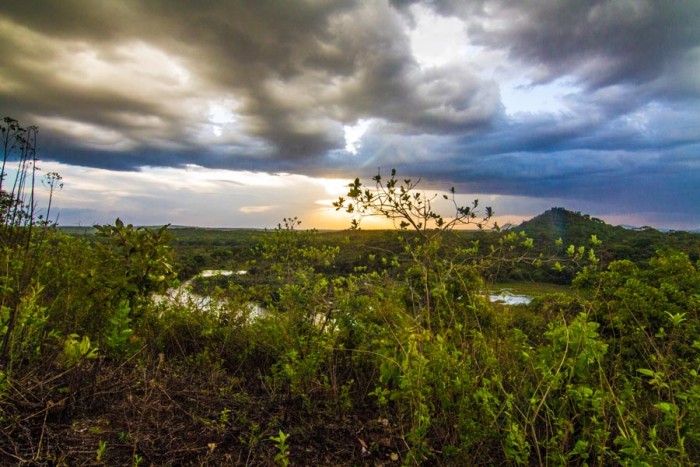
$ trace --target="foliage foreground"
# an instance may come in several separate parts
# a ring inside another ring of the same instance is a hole
[[[533,242],[522,235],[504,232],[486,252],[479,244],[449,243],[451,222],[435,216],[430,205],[418,199],[418,215],[436,226],[397,236],[399,252],[373,251],[350,273],[332,274],[341,247],[319,244],[313,232],[299,231],[297,219],[290,219],[260,239],[247,283],[230,281],[212,291],[220,304],[216,309],[152,298],[176,284],[167,229],[144,229],[121,223],[98,227],[95,240],[64,235],[47,221],[34,219],[22,190],[3,194],[0,263],[0,463],[34,465],[412,465],[521,464],[532,465],[684,465],[700,463],[700,271],[682,252],[662,251],[648,262],[616,261],[601,268],[590,245],[566,248],[566,257],[581,264],[571,294],[546,296],[525,307],[502,307],[487,303],[483,275],[497,262],[525,260]],[[415,182],[398,183],[392,175],[390,181],[374,180],[384,189],[379,208],[409,224],[410,210]],[[355,181],[348,196],[368,213],[375,199]],[[467,222],[475,220],[474,206],[455,211]],[[255,315],[251,303],[263,304],[267,312]]]

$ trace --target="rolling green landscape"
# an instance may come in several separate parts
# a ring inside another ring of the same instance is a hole
[[[556,207],[515,228],[492,229],[490,209],[471,204],[443,217],[409,180],[375,178],[371,190],[356,179],[336,205],[356,228],[364,216],[381,215],[397,220],[396,231],[312,231],[294,217],[284,218],[275,229],[204,229],[188,227],[137,227],[120,221],[88,228],[60,227],[50,220],[51,200],[41,216],[35,208],[34,187],[38,181],[29,136],[19,142],[17,159],[3,159],[0,218],[0,463],[27,465],[516,465],[688,465],[700,463],[700,235],[692,233],[626,229]],[[489,296],[525,295],[530,303],[512,306]],[[48,173],[43,180],[54,194],[62,178]]]

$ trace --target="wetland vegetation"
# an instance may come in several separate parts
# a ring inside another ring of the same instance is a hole
[[[0,463],[32,465],[463,465],[467,464],[584,465],[688,465],[700,462],[700,239],[696,234],[624,230],[558,207],[512,230],[453,230],[460,222],[487,226],[490,213],[476,203],[443,217],[432,210],[429,199],[415,197],[416,182],[377,177],[368,189],[357,179],[337,206],[352,215],[396,215],[398,231],[305,231],[296,218],[286,218],[272,231],[137,227],[120,221],[88,230],[60,228],[35,212],[32,133],[5,119],[5,145],[0,223]],[[152,298],[188,281],[193,293],[215,298],[221,305],[215,313],[184,302],[159,301]],[[530,305],[508,306],[487,301],[487,293],[503,289],[533,297]],[[60,177],[50,174],[45,180],[53,193],[60,189]],[[244,274],[196,275],[203,270],[248,271]],[[268,311],[252,320],[251,303]]]

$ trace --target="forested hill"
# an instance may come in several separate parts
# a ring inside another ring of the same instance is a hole
[[[642,261],[652,257],[658,249],[673,248],[687,253],[692,261],[700,260],[700,234],[680,231],[661,232],[652,228],[631,229],[610,225],[601,220],[579,212],[575,212],[559,207],[555,207],[514,228],[517,231],[523,231],[534,240],[537,247],[546,251],[555,248],[555,242],[560,238],[565,245],[587,245],[593,234],[602,242],[601,252],[606,260],[627,259],[635,261]]]

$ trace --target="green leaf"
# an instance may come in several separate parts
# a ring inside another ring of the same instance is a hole
[[[657,408],[666,414],[670,414],[674,413],[675,405],[668,402],[660,402],[656,404],[653,406]]]

